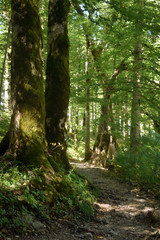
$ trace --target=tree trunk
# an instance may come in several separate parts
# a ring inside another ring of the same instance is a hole
[[[68,132],[71,134],[73,134],[73,105],[71,105],[70,107],[69,105],[68,112],[68,116],[69,114],[68,119],[68,126],[69,124],[68,128]]]
[[[46,137],[48,142],[49,150],[50,154],[53,155],[56,161],[61,164],[67,169],[69,169],[69,164],[66,152],[66,133],[65,124],[67,116],[67,112],[69,100],[70,88],[69,63],[69,41],[68,37],[67,20],[68,15],[70,6],[69,0],[63,1],[65,0],[49,0],[48,25],[48,47],[47,68],[46,72],[47,76],[46,83]]]
[[[114,89],[114,82],[116,78],[122,71],[126,70],[126,68],[125,59],[123,59],[118,67],[114,66],[113,73],[110,79],[107,80],[107,78],[106,74],[102,72],[101,65],[101,55],[104,47],[105,46],[101,45],[94,48],[93,47],[92,53],[95,63],[97,72],[101,72],[101,82],[103,90],[103,98],[104,102],[101,106],[101,114],[99,128],[97,137],[94,145],[92,154],[91,159],[92,162],[100,164],[104,166],[105,166],[110,141],[115,142],[116,148],[117,146],[116,140],[115,136],[111,136],[112,134],[112,130],[114,131],[113,127],[110,126],[109,125],[109,121],[111,124],[115,122],[114,121],[112,110],[112,104],[109,103],[110,101],[111,96]],[[109,128],[109,126],[111,130],[110,132]],[[114,62],[115,64],[115,60],[114,58]]]
[[[75,112],[76,110],[75,115],[75,120],[74,135],[74,146],[75,150],[78,150],[78,115],[79,111],[78,104],[77,103],[76,108]]]
[[[89,74],[89,48],[90,42],[89,37],[90,36],[86,35],[86,68],[85,70],[87,78],[86,81],[86,98],[85,115],[85,161],[88,161],[90,158],[90,106],[89,102],[90,92],[90,88],[89,83],[90,85],[90,80],[88,76]]]
[[[79,116],[78,117],[79,113],[78,101],[77,100],[75,111],[75,118],[74,133],[74,146],[75,150],[78,150],[78,130]],[[77,93],[76,91],[76,96],[78,96],[78,89],[79,85],[77,81],[76,86]]]
[[[6,61],[8,48],[9,44],[10,34],[11,24],[11,20],[10,20],[8,29],[7,40],[6,46],[4,59],[3,64],[2,72],[0,84],[0,107],[2,103],[2,94],[3,82],[4,78],[5,70]]]
[[[79,117],[79,110],[78,99],[76,99],[76,105],[75,114],[75,118],[74,133],[74,146],[75,150],[78,150],[78,133]],[[79,55],[78,58],[79,58],[78,69],[77,79],[75,84],[76,94],[76,98],[78,98],[79,94],[79,82],[78,78],[81,70],[81,55]]]
[[[42,61],[41,57],[42,37],[40,19],[38,9],[38,1],[26,0],[11,0],[12,14],[12,47],[11,70],[11,94],[12,112],[10,130],[10,135],[9,152],[13,154],[15,159],[23,165],[32,165],[38,167],[42,165],[46,167],[50,166],[45,154],[45,109],[44,92],[42,72]]]
[[[105,166],[106,162],[107,155],[110,141],[110,135],[108,129],[109,113],[109,109],[108,102],[110,98],[110,94],[108,91],[106,84],[106,77],[105,73],[101,73],[101,74],[103,78],[101,81],[103,88],[103,97],[105,104],[102,104],[101,107],[101,112],[100,121],[98,129],[98,133],[95,141],[91,158],[92,163]],[[97,72],[101,72],[101,54],[103,50],[104,46],[98,46],[92,50],[92,54],[95,62]]]
[[[131,127],[130,142],[130,146],[136,153],[140,145],[140,120],[141,118],[140,105],[141,94],[140,89],[140,85],[142,73],[142,55],[141,57],[142,51],[142,24],[141,20],[142,16],[138,18],[136,18],[135,25],[135,44],[134,55],[133,72],[133,76],[132,80],[133,84],[133,94],[132,101],[131,120]],[[141,15],[143,8],[144,3],[143,0],[137,0],[137,14]]]

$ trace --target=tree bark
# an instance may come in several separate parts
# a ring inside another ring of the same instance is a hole
[[[0,84],[0,107],[2,103],[2,94],[3,82],[5,71],[6,60],[7,56],[7,52],[9,44],[10,35],[11,25],[11,19],[9,22],[8,32],[7,36],[7,40],[5,52],[3,64],[2,72]]]
[[[78,150],[78,116],[79,110],[78,105],[76,105],[75,114],[75,119],[74,134],[74,146],[75,150]]]
[[[142,51],[142,24],[141,20],[142,16],[138,17],[140,18],[136,18],[135,25],[135,46],[134,53],[133,72],[133,76],[132,80],[133,86],[132,107],[131,114],[131,127],[130,140],[130,144],[131,150],[135,151],[136,153],[140,145],[140,121],[141,117],[140,106],[141,93],[140,89],[140,85],[142,73],[142,55],[141,57]],[[143,9],[144,1],[142,0],[137,0],[137,14],[141,15]]]
[[[75,113],[75,117],[74,132],[74,146],[75,150],[78,150],[78,130],[79,116],[78,117],[79,112],[78,101],[76,102]],[[76,87],[76,97],[78,97],[78,93],[79,83],[77,80],[76,84],[75,89]]]
[[[114,89],[114,82],[116,78],[122,71],[126,70],[126,68],[125,59],[123,59],[118,67],[114,66],[113,73],[110,79],[107,80],[107,77],[105,73],[103,73],[101,66],[101,56],[104,46],[103,44],[92,49],[92,53],[95,63],[97,72],[101,72],[101,81],[103,93],[103,99],[104,103],[101,104],[101,113],[99,127],[97,136],[95,141],[91,158],[91,161],[96,164],[99,164],[105,166],[109,147],[109,144],[112,137],[112,141],[115,142],[116,148],[117,146],[116,139],[114,136],[110,136],[112,135],[113,126],[109,131],[109,122],[114,124],[114,120],[112,110],[112,105],[110,104],[109,103],[112,93]]]
[[[67,20],[68,15],[70,6],[69,0],[49,0],[48,25],[48,47],[47,68],[46,72],[47,76],[46,83],[46,92],[45,96],[46,102],[46,137],[48,142],[49,150],[50,154],[53,155],[56,161],[61,164],[67,169],[71,168],[70,167],[66,152],[66,133],[65,124],[67,116],[67,112],[69,100],[70,90],[69,62],[69,41],[68,37]]]
[[[90,80],[88,74],[89,76],[89,50],[90,42],[89,37],[90,36],[86,35],[86,68],[85,70],[87,78],[86,81],[86,97],[85,114],[85,161],[88,161],[90,158],[90,106],[89,102],[90,92],[90,88],[89,83],[90,85]]]
[[[9,152],[13,154],[14,158],[23,165],[32,165],[38,167],[40,166],[51,167],[49,162],[45,154],[45,107],[44,90],[42,72],[42,60],[41,56],[42,40],[42,36],[40,20],[38,8],[38,0],[33,1],[31,0],[11,0],[12,14],[12,46],[11,69],[11,94],[12,112],[10,129],[9,131],[10,135]]]

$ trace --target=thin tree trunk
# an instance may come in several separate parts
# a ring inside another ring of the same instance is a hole
[[[140,110],[140,101],[141,97],[140,90],[140,80],[135,78],[137,78],[137,76],[135,76],[133,82],[134,82],[133,91],[132,104],[131,121],[131,137],[130,141],[131,147],[132,149],[136,149],[139,148],[140,144],[140,119],[141,115]]]
[[[128,116],[128,111],[127,106],[125,103],[123,109],[124,113],[122,114],[124,114],[123,119],[124,117],[124,132],[125,142],[127,143],[129,139],[128,137],[129,135],[129,131],[128,133],[129,128],[128,119],[129,121]],[[126,101],[127,103],[127,100]]]
[[[140,105],[141,93],[140,89],[140,85],[142,73],[142,55],[141,57],[142,51],[142,23],[140,18],[137,18],[136,22],[135,31],[135,44],[134,55],[133,72],[133,76],[132,80],[133,84],[133,94],[132,101],[131,120],[131,127],[130,142],[130,146],[136,153],[140,145],[140,122],[141,118]],[[142,0],[137,0],[137,15],[140,14],[143,9],[144,1]]]
[[[69,114],[69,120],[68,118],[69,122],[69,130],[68,128],[69,133],[71,133],[72,135],[73,131],[73,106],[71,106],[73,105],[69,106],[69,112],[68,110]]]
[[[90,42],[89,37],[90,36],[86,35],[86,68],[85,70],[87,78],[86,81],[86,98],[85,115],[85,159],[87,162],[90,158],[90,106],[89,102],[90,92],[90,88],[89,83],[90,85],[90,80],[88,76],[89,74],[89,48]]]
[[[75,150],[78,150],[78,117],[79,109],[77,104],[76,106],[75,121],[74,136],[74,144]]]
[[[78,133],[79,117],[79,109],[78,100],[76,100],[76,106],[75,119],[74,134],[74,144],[75,150],[78,150]],[[81,70],[81,45],[79,48],[79,54],[78,58],[79,58],[78,68],[77,81],[75,85],[76,91],[76,96],[78,99],[79,93],[79,82],[78,78],[80,74]]]
[[[110,132],[109,127],[109,122],[114,123],[113,115],[112,110],[112,106],[109,102],[114,88],[114,82],[116,78],[122,71],[126,70],[125,58],[123,61],[122,59],[122,61],[118,67],[114,66],[114,68],[113,73],[111,77],[112,78],[107,81],[107,77],[105,73],[103,73],[101,69],[101,54],[103,50],[104,46],[100,45],[92,50],[92,54],[96,65],[96,68],[97,72],[101,72],[101,78],[102,78],[101,82],[103,90],[103,98],[104,102],[101,106],[101,114],[98,132],[96,140],[93,148],[93,152],[91,157],[91,161],[94,163],[103,164],[101,165],[105,166],[105,162],[106,160],[110,142],[111,136],[110,136],[113,129],[113,126]],[[116,140],[114,136],[113,136],[112,140],[116,143]],[[114,58],[114,62],[115,64],[115,60]]]
[[[7,40],[5,52],[3,64],[2,72],[0,84],[0,107],[2,103],[2,94],[3,82],[5,71],[5,67],[7,55],[8,48],[9,44],[10,35],[11,23],[11,19],[9,22],[8,32],[7,36]]]
[[[74,134],[74,144],[75,150],[78,150],[78,130],[79,116],[78,118],[79,111],[78,100],[76,104],[75,115],[75,119]],[[76,97],[78,97],[79,93],[78,95],[79,87],[79,81],[77,80],[76,84],[75,88],[76,86]],[[79,64],[79,71],[80,69],[80,62]]]

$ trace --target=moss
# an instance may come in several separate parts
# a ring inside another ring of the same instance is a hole
[[[66,148],[63,147],[63,145],[59,145],[53,144],[48,147],[50,155],[51,155],[54,160],[53,166],[56,167],[57,165],[59,170],[60,169],[64,169],[68,171],[71,167],[68,161],[68,158],[66,152]],[[55,171],[58,171],[56,170],[57,168],[56,168]],[[52,165],[52,162],[51,163]],[[56,163],[56,166],[55,165]]]
[[[59,172],[60,168],[59,166],[54,159],[53,156],[49,155],[48,158],[48,160],[53,168],[56,172]]]
[[[65,36],[60,35],[55,42],[54,47],[54,51],[53,49],[51,56],[50,54],[48,55],[47,66],[47,75],[46,98],[46,119],[50,119],[50,124],[46,123],[46,130],[48,143],[52,142],[59,143],[63,144],[64,138],[64,122],[61,130],[59,127],[59,124],[61,119],[66,119],[66,114],[68,106],[70,90],[70,79],[69,75],[68,54],[68,44],[67,42],[65,46],[66,39],[65,41]],[[55,55],[56,49],[58,49],[57,53]],[[61,50],[64,49],[66,50]]]
[[[67,18],[70,4],[68,0],[66,1],[61,0],[49,6],[48,32],[48,41],[49,45],[48,48],[49,50],[47,60],[47,65],[46,96],[46,135],[49,147],[49,152],[53,155],[56,162],[63,165],[63,167],[69,169],[69,165],[66,153],[65,132],[65,123],[67,115],[67,110],[69,101],[70,89],[69,63],[69,43],[67,25]],[[57,30],[56,35],[53,31],[54,25]],[[61,31],[58,30],[60,26]]]
[[[52,168],[45,152],[45,107],[44,90],[42,74],[41,44],[42,38],[42,34],[39,14],[38,11],[38,1],[24,0],[18,2],[12,0],[12,11],[13,29],[12,64],[11,89],[12,93],[13,111],[11,123],[11,132],[10,149],[16,159],[23,165],[44,166],[47,168]]]
[[[54,22],[60,23],[66,21],[68,13],[69,13],[70,5],[70,4],[69,0],[58,0],[55,5],[55,7],[52,2],[51,0],[49,3],[49,18],[53,20],[51,21]],[[50,21],[48,22],[49,26],[50,26]]]
[[[47,169],[43,167],[41,167],[38,171],[38,175],[37,175],[31,180],[30,184],[32,188],[38,189],[42,190],[47,198],[48,201],[53,205],[55,204],[58,197],[58,196],[62,194],[63,195],[69,197],[73,192],[71,185],[67,182],[65,177],[62,172],[60,175],[59,173],[55,173],[52,169]]]

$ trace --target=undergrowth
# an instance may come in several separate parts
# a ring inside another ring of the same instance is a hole
[[[75,170],[71,170],[68,174],[63,174],[66,184],[70,186],[72,190],[72,194],[68,196],[62,193],[58,195],[56,202],[52,203],[48,202],[44,192],[41,190],[31,187],[30,182],[33,178],[39,178],[38,173],[38,169],[22,171],[19,170],[18,166],[17,166],[9,161],[7,162],[1,161],[0,164],[0,238],[7,234],[11,232],[20,233],[24,232],[31,228],[31,221],[29,216],[32,216],[40,221],[48,221],[53,218],[60,216],[70,217],[71,218],[84,217],[88,219],[93,216],[94,212],[93,203],[95,198],[91,192],[93,188],[91,184],[83,177],[78,174]]]
[[[38,177],[36,168],[34,171],[29,171],[21,172],[16,165],[12,165],[9,161],[7,162],[1,162],[0,165],[0,229],[1,235],[6,234],[13,230],[17,233],[20,233],[26,231],[30,224],[28,220],[28,215],[30,214],[35,217],[41,219],[45,220],[48,218],[46,210],[46,206],[47,200],[43,192],[37,189],[31,189],[29,185],[31,179]]]
[[[89,218],[93,216],[94,212],[93,204],[98,193],[94,186],[84,177],[78,173],[73,168],[67,176],[66,174],[66,182],[71,186],[73,191],[71,196],[66,199],[65,198],[67,204],[66,206],[70,208],[73,213],[77,211],[82,215],[86,217],[87,218]],[[77,212],[74,216],[75,217],[77,216]],[[63,195],[61,200],[64,199]],[[59,203],[61,202],[60,200]]]
[[[115,170],[118,175],[125,179],[133,181],[137,181],[138,184],[145,189],[151,191],[155,194],[160,197],[160,189],[159,191],[160,183],[160,135],[158,134],[153,134],[155,135],[151,137],[149,136],[143,136],[141,140],[141,145],[137,153],[136,154],[132,151],[123,151],[119,153],[115,160]]]

